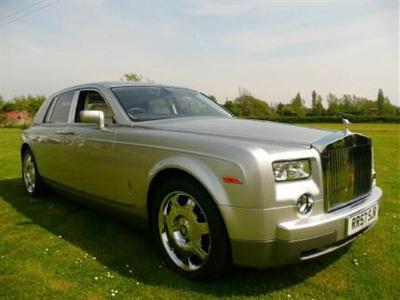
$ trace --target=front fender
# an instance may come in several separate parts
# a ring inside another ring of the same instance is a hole
[[[154,177],[158,174],[164,170],[171,169],[177,169],[185,172],[189,174],[198,180],[209,193],[214,200],[216,205],[229,205],[230,202],[226,192],[220,179],[207,164],[199,159],[191,157],[177,156],[172,156],[164,159],[156,163],[150,170],[148,176],[148,186],[149,186]]]

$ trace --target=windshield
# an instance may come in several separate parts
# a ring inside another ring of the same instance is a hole
[[[172,118],[192,116],[220,116],[231,117],[231,115],[221,107],[203,94],[189,89],[151,86],[130,86],[126,87],[118,87],[112,88],[112,91],[123,108],[131,120],[138,121],[154,120],[168,118]]]

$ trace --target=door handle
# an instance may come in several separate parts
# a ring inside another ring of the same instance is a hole
[[[55,134],[66,135],[72,135],[76,134],[72,131],[66,131],[60,130],[55,132],[57,133]]]

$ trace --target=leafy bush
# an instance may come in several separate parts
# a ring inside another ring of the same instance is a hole
[[[36,113],[45,99],[45,96],[41,95],[35,95],[37,96],[30,95],[26,95],[28,96],[16,96],[9,101],[4,102],[2,105],[1,110],[5,112],[10,111],[18,110],[19,111],[27,111],[31,113]]]
[[[247,90],[239,89],[239,96],[233,100],[227,100],[223,106],[228,110],[238,117],[264,119],[277,119],[281,118],[292,122],[303,122],[295,120],[321,120],[324,122],[341,122],[340,115],[347,115],[352,117],[357,122],[364,122],[361,120],[376,122],[397,122],[398,118],[392,118],[389,116],[400,116],[400,108],[392,104],[386,96],[385,98],[380,88],[378,95],[377,100],[373,100],[353,95],[346,94],[339,98],[330,92],[327,97],[327,109],[323,105],[322,97],[314,91],[312,93],[312,100],[311,107],[307,107],[304,100],[299,93],[287,104],[280,102],[276,104],[268,105],[265,101],[253,97]]]

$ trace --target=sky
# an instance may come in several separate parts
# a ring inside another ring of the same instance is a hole
[[[78,84],[97,81],[117,81],[126,72],[139,73],[155,82],[188,87],[213,95],[222,103],[237,96],[239,87],[247,89],[254,96],[269,102],[288,102],[298,91],[309,105],[313,89],[324,98],[331,92],[338,96],[349,94],[376,99],[379,87],[394,104],[399,105],[399,1],[393,1],[203,1],[151,1],[35,0],[31,1],[13,0],[0,0],[0,93],[5,99],[24,94],[50,94],[66,87]]]

